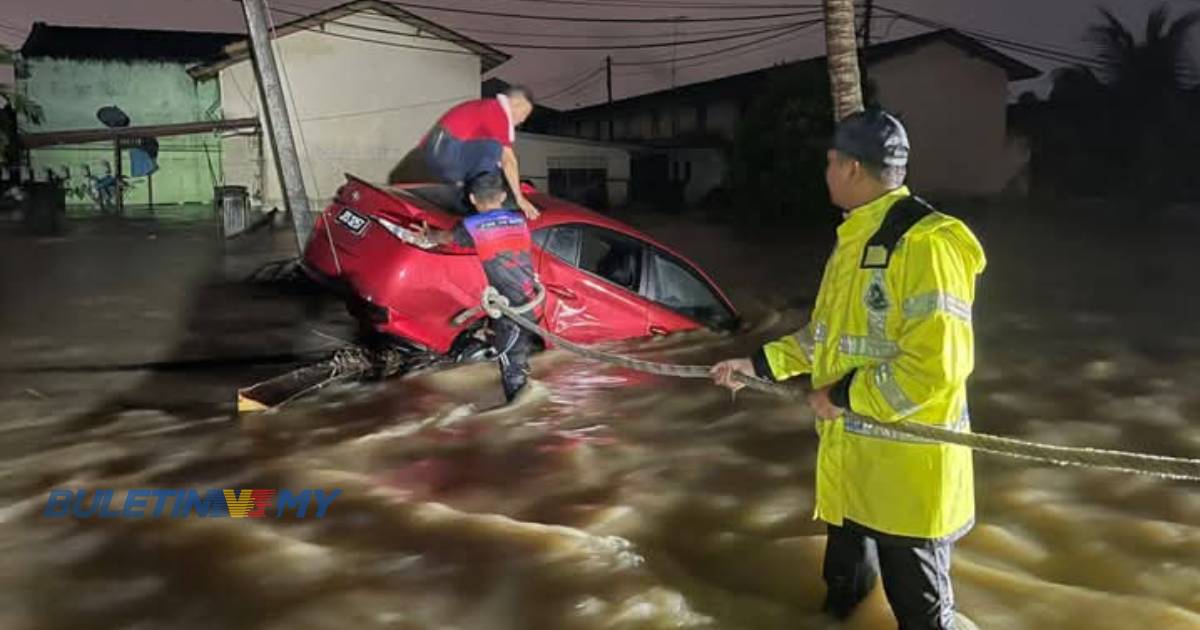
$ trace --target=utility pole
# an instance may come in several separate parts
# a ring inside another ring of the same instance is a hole
[[[606,56],[606,77],[607,87],[608,119],[608,137],[609,141],[615,140],[614,133],[614,125],[612,105],[613,100],[612,79],[612,61],[611,56]]]
[[[865,0],[864,5],[864,17],[861,29],[862,35],[862,43],[860,51],[860,70],[862,74],[862,81],[865,83],[868,79],[867,75],[868,71],[866,58],[867,50],[871,44],[871,33],[873,6],[874,0]]]
[[[865,49],[871,45],[871,33],[872,17],[874,0],[864,0],[864,16],[861,28],[862,38],[862,48]]]
[[[675,16],[672,44],[671,79],[671,88],[673,91],[676,87],[676,44],[678,37],[679,22],[687,17],[685,15]],[[671,124],[671,137],[674,138],[678,133],[677,114],[678,108],[675,104],[670,104]],[[667,103],[673,103],[669,99]]]
[[[292,217],[298,249],[302,254],[313,223],[292,132],[281,81],[271,45],[267,22],[267,11],[264,0],[241,0],[252,47],[252,56],[261,96],[265,107],[264,117],[273,141],[272,146],[276,166],[284,191],[285,206]]]

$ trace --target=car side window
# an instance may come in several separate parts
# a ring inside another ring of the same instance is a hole
[[[734,315],[708,284],[684,262],[664,252],[653,250],[651,253],[646,295],[650,299],[655,302],[713,328],[727,328],[734,324]]]
[[[588,227],[580,231],[582,235],[580,246],[579,268],[597,275],[617,285],[634,292],[639,292],[641,285],[643,245],[635,240],[606,229]]]
[[[577,266],[580,237],[580,231],[578,227],[566,225],[562,225],[553,227],[540,229],[533,233],[533,240],[537,245],[561,260],[573,266]]]

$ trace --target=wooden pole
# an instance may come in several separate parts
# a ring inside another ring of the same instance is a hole
[[[244,11],[253,52],[252,56],[262,100],[265,105],[265,119],[273,140],[272,145],[276,165],[284,190],[285,205],[292,216],[299,253],[303,253],[313,221],[310,211],[281,81],[271,45],[267,21],[267,11],[263,0],[241,0]]]

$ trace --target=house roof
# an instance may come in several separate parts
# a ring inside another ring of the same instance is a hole
[[[508,54],[425,19],[411,12],[380,0],[356,0],[302,17],[278,26],[274,36],[284,36],[298,31],[315,30],[323,24],[364,11],[374,11],[456,44],[480,56],[482,72],[490,71],[511,58]],[[244,35],[223,49],[221,56],[187,70],[193,78],[211,77],[222,69],[250,57],[250,48],[248,40]],[[365,32],[362,39],[373,39],[379,36],[371,32]]]
[[[1010,81],[1034,78],[1041,75],[1041,71],[994,49],[979,41],[952,29],[941,29],[869,46],[863,52],[865,62],[870,64],[910,52],[937,41],[945,42],[1002,68],[1007,74]],[[709,80],[642,94],[635,96],[567,111],[567,114],[588,113],[606,110],[611,107],[633,106],[665,97],[695,97],[716,92],[737,92],[756,89],[771,73],[788,68],[811,68],[815,70],[824,64],[826,58],[822,56]]]
[[[22,56],[26,58],[44,57],[49,58],[131,61],[162,61],[193,62],[209,58],[219,53],[223,47],[244,37],[242,34],[227,33],[49,25],[43,22],[36,22],[20,50]]]

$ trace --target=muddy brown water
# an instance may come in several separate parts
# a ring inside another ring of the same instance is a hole
[[[550,352],[535,360],[536,387],[512,409],[490,410],[501,398],[493,366],[478,365],[363,386],[334,388],[270,416],[232,418],[232,389],[281,370],[283,365],[239,364],[238,357],[320,352],[347,329],[337,306],[300,296],[280,297],[229,283],[256,265],[268,241],[286,248],[286,233],[221,247],[208,225],[83,223],[61,239],[32,239],[5,232],[0,267],[0,628],[386,628],[490,630],[560,628],[820,628],[822,525],[811,520],[815,439],[808,410],[748,392],[736,398],[705,383],[644,376]],[[1072,241],[1032,218],[1020,229],[989,217],[978,226],[992,260],[976,306],[979,358],[971,389],[975,430],[1048,442],[1200,457],[1200,337],[1191,253],[1170,245],[1171,229],[1135,237],[1110,230]],[[953,576],[960,609],[983,629],[1200,628],[1200,486],[1113,473],[1056,468],[977,454],[978,525],[956,550]],[[825,252],[821,235],[763,245],[731,240],[716,228],[662,218],[643,221],[647,229],[691,253],[732,291],[748,322],[738,335],[695,333],[617,346],[620,351],[655,360],[697,363],[748,353],[761,342],[799,327]],[[340,488],[325,518],[51,519],[41,513],[54,488],[154,488]],[[879,587],[845,628],[894,628]],[[215,358],[227,364],[149,371],[138,363]]]

